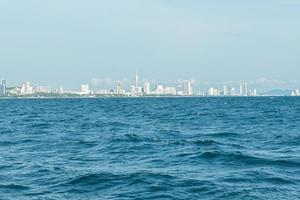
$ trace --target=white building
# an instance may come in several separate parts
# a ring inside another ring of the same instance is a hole
[[[155,90],[151,92],[151,94],[156,95],[163,95],[164,91],[164,89],[163,85],[157,85],[155,88]]]
[[[240,96],[248,96],[248,88],[247,83],[244,83],[240,85]]]
[[[226,96],[232,96],[232,88],[230,86],[224,85],[223,90],[223,95]]]
[[[22,84],[21,91],[20,90],[21,95],[28,95],[33,93],[33,89],[30,85],[30,84],[27,80],[26,82]]]
[[[253,89],[252,94],[252,96],[257,96],[257,90],[255,89]]]
[[[0,95],[6,95],[6,80],[2,80],[0,86]]]
[[[183,95],[187,96],[191,96],[192,94],[192,86],[191,81],[187,80],[188,81],[184,81],[183,84]]]
[[[139,78],[137,73],[135,76],[135,88],[137,89],[139,86]]]
[[[292,91],[291,95],[294,96],[300,96],[300,92],[297,88],[297,90]]]
[[[133,85],[131,85],[130,90],[130,95],[132,96],[136,96],[136,87]]]
[[[219,96],[219,90],[215,88],[209,88],[208,91],[208,95],[211,96]]]
[[[64,94],[64,90],[62,86],[60,86],[58,90],[59,94]]]
[[[90,88],[89,90],[89,85],[87,84],[81,84],[80,87],[80,94],[83,95],[87,95],[91,93]]]
[[[97,94],[101,95],[105,95],[109,94],[109,91],[106,89],[99,89],[101,90],[97,90],[96,93]]]
[[[121,81],[117,81],[116,89],[115,93],[118,95],[122,95],[125,94],[125,90],[123,88]]]
[[[176,87],[166,87],[162,90],[164,91],[163,94],[166,95],[176,95],[177,94],[176,89]]]
[[[232,88],[231,91],[231,96],[237,96],[237,93],[235,88]]]
[[[148,81],[144,83],[144,86],[143,91],[146,95],[150,95],[150,84]]]
[[[51,93],[51,89],[52,90],[50,86],[38,86],[34,88],[34,92],[37,93]]]

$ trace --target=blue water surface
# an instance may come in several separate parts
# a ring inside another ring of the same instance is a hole
[[[277,199],[300,199],[300,97],[258,97],[256,98],[110,98],[88,99],[14,99],[0,100],[0,199],[48,199],[115,199],[119,200],[140,199],[232,199],[242,200]]]

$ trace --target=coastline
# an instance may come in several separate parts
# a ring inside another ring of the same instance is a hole
[[[298,97],[298,96],[278,95],[274,95],[254,96],[177,96],[173,95],[175,96],[16,96],[4,97],[0,97],[0,100],[22,99],[132,99],[159,98],[263,98],[270,97],[274,98],[287,97]]]

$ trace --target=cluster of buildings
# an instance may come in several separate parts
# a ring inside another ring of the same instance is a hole
[[[242,85],[241,83],[239,90],[237,90],[233,87],[226,85],[224,85],[223,89],[211,88],[208,89],[207,93],[203,93],[204,96],[257,96],[257,92],[256,89],[249,89],[247,83],[243,83]]]
[[[178,96],[191,96],[193,95],[192,88],[192,84],[190,80],[183,81],[182,85],[176,86],[177,87],[158,85],[154,85],[154,87],[152,87],[151,83],[148,81],[146,81],[140,85],[139,78],[137,74],[135,76],[134,84],[130,86],[130,87],[127,91],[121,81],[117,81],[116,84],[115,89],[109,89],[111,90],[104,89],[95,91],[95,92],[91,90],[90,89],[88,84],[82,84],[80,87],[80,91],[76,94],[83,95],[104,95],[125,96]]]
[[[91,91],[88,84],[81,84],[79,92],[74,92],[80,95],[103,95],[126,96],[215,96],[213,97],[220,96],[257,96],[257,92],[256,89],[249,89],[247,83],[241,84],[239,90],[237,90],[233,87],[226,85],[222,89],[214,88],[209,88],[207,91],[195,93],[193,92],[192,81],[188,80],[182,81],[182,84],[175,86],[166,86],[158,84],[152,85],[148,80],[140,84],[139,78],[137,74],[135,76],[134,82],[127,91],[121,81],[117,81],[116,84],[115,89],[109,89],[111,90],[104,89],[95,91]]]
[[[24,82],[21,86],[13,87],[7,87],[6,82],[6,80],[2,80],[0,86],[0,96],[17,96],[39,94],[49,94],[54,93],[52,94],[58,93],[62,94],[64,93],[62,87],[55,89],[53,89],[49,86],[31,86],[29,82],[28,81]]]
[[[196,93],[193,90],[192,81],[188,80],[182,81],[182,83],[176,86],[166,86],[158,84],[154,84],[148,81],[141,82],[137,74],[136,73],[133,84],[125,89],[124,85],[121,81],[117,81],[114,89],[110,89],[92,90],[89,84],[84,84],[80,85],[79,91],[65,91],[63,87],[53,88],[49,86],[32,86],[28,81],[24,82],[21,86],[13,87],[7,87],[6,80],[1,80],[0,85],[0,96],[48,96],[46,95],[55,96],[122,96],[130,96],[134,97],[143,96],[209,96],[213,97],[224,96],[232,97],[237,96],[258,96],[256,89],[249,88],[247,83],[242,83],[237,89],[228,85],[224,85],[222,89],[212,87],[204,91]],[[300,96],[299,90],[295,90],[290,94],[293,96]]]
[[[300,90],[295,90],[291,92],[291,96],[300,96]]]

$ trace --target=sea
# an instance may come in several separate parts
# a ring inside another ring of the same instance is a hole
[[[216,98],[178,98],[155,97],[151,98],[30,99],[4,99],[0,101],[0,200],[54,200],[59,199],[86,200],[149,200],[158,199],[191,200],[195,199],[264,200],[268,199],[289,200],[300,199],[300,97],[256,97]]]

